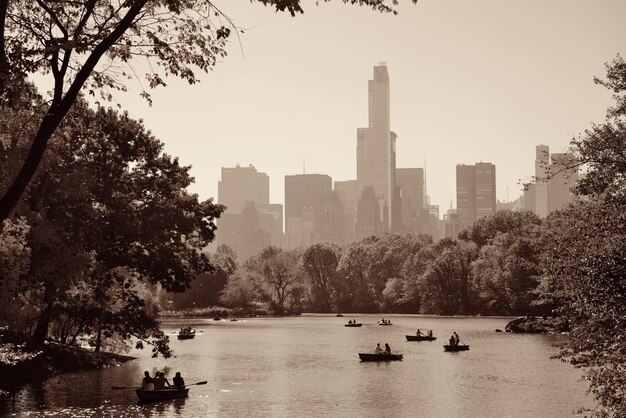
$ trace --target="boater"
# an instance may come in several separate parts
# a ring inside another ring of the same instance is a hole
[[[171,385],[164,375],[164,372],[157,372],[157,374],[154,380],[154,388],[157,389],[165,389],[166,385],[168,386],[166,387],[171,387]]]
[[[180,372],[177,372],[174,378],[173,379],[173,385],[177,387],[184,387],[185,385],[184,379],[182,377]]]
[[[154,388],[154,380],[150,375],[148,371],[144,371],[144,377],[142,381],[141,390],[153,390]]]
[[[420,329],[417,329],[417,335],[418,337],[421,336],[421,332]]]
[[[385,349],[384,354],[389,355],[391,354],[391,350],[389,345],[387,342],[385,345]]]
[[[377,343],[377,345],[374,352],[376,354],[383,354],[383,352],[381,348],[380,347],[380,343]]]

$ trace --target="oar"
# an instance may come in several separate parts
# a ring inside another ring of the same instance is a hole
[[[184,385],[185,387],[189,386],[198,385],[203,385],[209,383],[206,381],[201,381],[196,383],[185,385]]]

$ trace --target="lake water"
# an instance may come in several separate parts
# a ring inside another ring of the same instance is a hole
[[[171,344],[177,357],[168,360],[150,358],[149,350],[130,353],[139,358],[118,367],[63,375],[49,379],[42,384],[25,386],[8,401],[0,405],[0,415],[18,416],[101,417],[203,417],[207,416],[254,417],[572,417],[580,408],[593,406],[591,396],[586,394],[587,384],[581,380],[581,371],[550,357],[558,352],[554,346],[559,336],[494,333],[495,328],[505,329],[507,318],[457,318],[414,316],[387,316],[395,325],[386,327],[375,325],[380,316],[363,315],[341,317],[313,316],[278,318],[252,318],[237,322],[198,319],[186,321],[164,320],[162,326],[167,333],[174,333],[185,323],[191,323],[199,332],[195,339],[180,341],[173,335]],[[207,380],[207,385],[192,386],[187,399],[138,406],[134,390],[111,390],[112,385],[138,386],[144,371],[165,370],[170,381],[176,371],[181,371],[187,384]],[[404,361],[385,363],[361,363],[357,352],[372,352],[377,342],[390,344],[392,351],[404,354]],[[455,330],[464,342],[471,345],[470,352],[444,353],[442,345]],[[416,328],[433,329],[436,342],[407,342],[404,334],[414,334]],[[362,328],[348,328],[343,325],[353,317],[364,324]]]

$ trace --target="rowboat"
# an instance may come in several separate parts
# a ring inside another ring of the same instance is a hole
[[[180,340],[193,339],[195,336],[196,331],[194,329],[188,330],[190,329],[180,329],[182,330],[178,333],[177,338]]]
[[[362,323],[352,323],[350,324],[346,324],[343,326],[348,327],[361,327],[362,325]]]
[[[416,336],[418,335],[405,335],[407,341],[433,341],[437,339],[437,337],[424,335]]]
[[[394,325],[390,322],[378,322],[378,325],[383,326],[389,326]]]
[[[137,389],[136,392],[138,398],[140,402],[148,402],[168,400],[179,398],[183,398],[188,396],[189,388],[164,388],[166,389],[145,390]]]
[[[343,314],[339,313],[335,315],[337,316],[335,317],[343,317]]]
[[[444,351],[450,352],[465,351],[469,350],[471,346],[467,345],[444,345]]]
[[[358,353],[361,361],[366,362],[379,362],[394,361],[398,361],[403,359],[403,354],[384,354],[362,353]]]

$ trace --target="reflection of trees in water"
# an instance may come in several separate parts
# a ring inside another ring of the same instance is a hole
[[[187,398],[178,398],[168,401],[163,401],[139,404],[140,412],[146,417],[159,416],[163,416],[167,411],[170,416],[172,412],[176,415],[182,415],[182,414]]]

